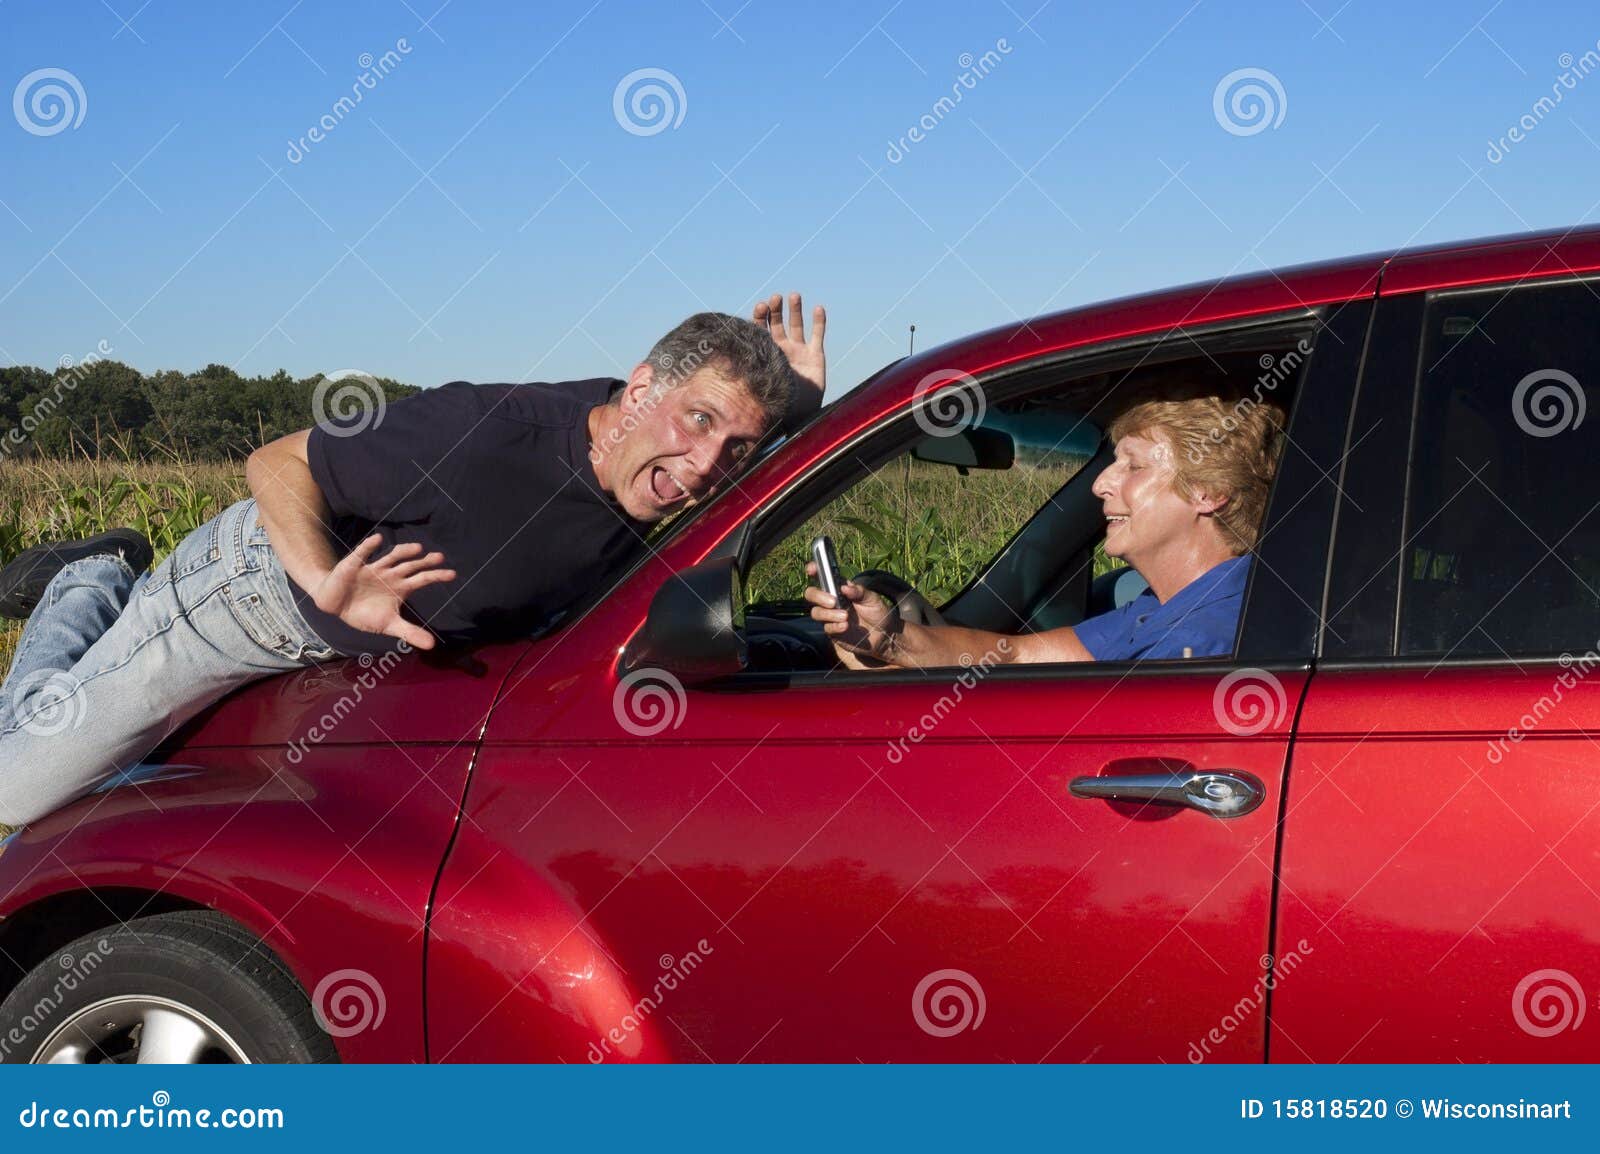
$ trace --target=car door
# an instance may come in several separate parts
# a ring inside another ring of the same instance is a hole
[[[1335,483],[1370,306],[1361,302],[1319,315],[1296,309],[1303,377],[1233,660],[1002,668],[986,653],[967,666],[918,674],[739,676],[689,687],[658,670],[608,671],[602,692],[579,692],[567,650],[534,656],[542,666],[497,707],[496,718],[550,695],[559,711],[536,733],[485,739],[461,830],[438,890],[429,948],[430,1053],[438,1059],[705,1060],[1260,1060],[1264,1049],[1276,824],[1288,743],[1315,641]],[[1222,806],[1256,785],[1260,804],[1234,817],[1116,797],[1130,777],[1193,779],[1197,800]],[[755,514],[793,525],[834,491],[812,477]],[[1169,335],[1197,364],[1221,331]],[[1124,369],[1151,356],[1155,343],[1125,353]],[[904,410],[877,425],[912,424]]]
[[[1272,1061],[1593,1061],[1600,1057],[1600,1032],[1581,1028],[1600,988],[1600,635],[1600,427],[1593,414],[1600,371],[1600,283],[1571,275],[1485,284],[1482,269],[1450,267],[1462,287],[1438,285],[1428,264],[1402,262],[1387,275],[1358,406],[1338,520],[1322,660],[1309,687],[1293,755],[1285,814],[1277,941],[1299,944],[1305,960],[1272,992]],[[1546,245],[1502,258],[1559,268],[1569,262]]]

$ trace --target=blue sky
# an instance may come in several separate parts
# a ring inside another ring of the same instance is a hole
[[[1391,247],[1595,221],[1600,210],[1600,73],[1579,76],[1600,35],[1600,12],[1582,3],[1409,5],[1371,0],[1085,4],[1034,0],[769,4],[729,0],[512,4],[477,0],[189,3],[172,0],[3,0],[0,4],[0,92],[14,95],[0,137],[0,362],[49,365],[108,343],[116,357],[147,371],[226,363],[249,375],[285,368],[297,376],[353,368],[420,384],[624,374],[675,321],[702,307],[745,313],[763,293],[798,288],[830,309],[831,396],[901,352],[913,321],[921,347],[1023,316],[1201,278]],[[1268,124],[1215,109],[1219,82],[1245,68],[1267,73]],[[645,68],[665,72],[670,124],[614,109],[619,83]],[[65,128],[28,98],[55,83],[76,107]],[[1526,114],[1535,125],[1494,164],[1485,153]],[[22,83],[43,68],[69,72],[84,96],[49,76]],[[1533,111],[1568,71],[1559,106]],[[335,127],[298,145],[326,115]],[[334,111],[356,87],[360,105]]]

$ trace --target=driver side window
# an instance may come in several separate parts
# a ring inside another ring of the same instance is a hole
[[[917,588],[934,606],[943,606],[976,578],[1041,506],[1087,465],[1101,441],[1101,430],[1074,413],[1038,411],[1027,413],[992,412],[971,429],[925,436],[908,451],[869,471],[756,562],[746,577],[746,599],[750,613],[780,613],[800,601],[808,581],[804,569],[814,537],[831,537],[845,578],[872,571],[891,573]]]

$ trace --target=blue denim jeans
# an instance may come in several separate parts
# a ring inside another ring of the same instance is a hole
[[[234,504],[187,536],[159,566],[139,577],[117,556],[101,555],[70,562],[52,580],[28,622],[0,693],[0,824],[21,825],[38,818],[135,765],[189,719],[238,686],[260,678],[341,656],[310,629],[296,608],[284,570],[258,518],[254,499]]]

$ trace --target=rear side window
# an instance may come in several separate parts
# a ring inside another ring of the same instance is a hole
[[[1502,658],[1586,651],[1600,638],[1600,345],[1600,282],[1569,282],[1436,296],[1426,311],[1403,554],[1400,653],[1446,657]]]

